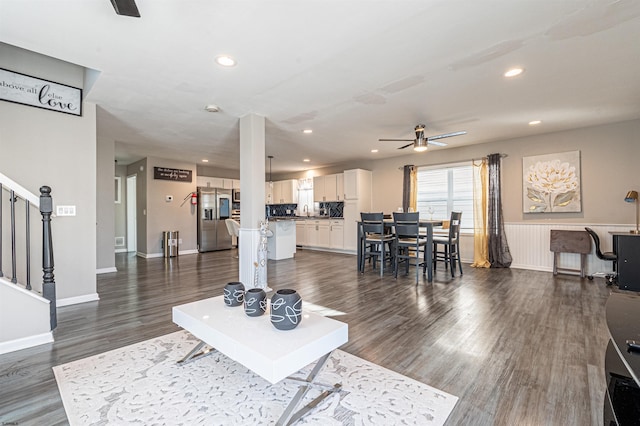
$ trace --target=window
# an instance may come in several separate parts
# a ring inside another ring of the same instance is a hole
[[[473,232],[473,165],[467,164],[457,164],[419,167],[417,173],[417,207],[421,217],[448,220],[452,211],[462,211],[461,231]]]

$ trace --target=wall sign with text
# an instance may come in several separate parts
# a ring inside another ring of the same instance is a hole
[[[46,109],[79,116],[82,116],[82,89],[69,86],[11,71],[0,68],[0,100]]]
[[[171,168],[161,167],[154,167],[154,179],[169,180],[183,182],[192,182],[192,170],[175,169]]]

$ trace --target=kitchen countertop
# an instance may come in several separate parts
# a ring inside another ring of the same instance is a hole
[[[306,219],[313,220],[343,220],[343,217],[315,216],[273,216],[269,217],[269,221],[295,220],[308,220]]]

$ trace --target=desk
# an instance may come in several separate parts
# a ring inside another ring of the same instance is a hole
[[[428,261],[427,270],[427,276],[428,282],[432,282],[433,278],[433,228],[436,226],[442,226],[444,221],[442,220],[432,220],[420,219],[419,224],[420,228],[424,228],[426,231],[427,243],[425,248]],[[362,229],[362,222],[358,220],[358,227],[357,262],[359,272],[364,272],[360,268],[361,260],[364,249],[364,237]],[[393,220],[385,219],[384,222],[386,228],[392,229],[394,225]]]
[[[636,234],[620,232],[610,232],[613,238],[613,250],[616,254],[618,258],[617,263],[617,279],[619,288],[625,290],[640,291],[640,234]]]

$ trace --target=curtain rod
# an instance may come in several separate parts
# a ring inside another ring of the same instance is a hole
[[[427,164],[419,165],[412,165],[415,167],[433,167],[447,164],[451,164],[464,163],[470,161],[472,162],[484,159],[487,159],[487,156],[479,158],[473,158],[469,160],[451,161],[444,163]],[[500,158],[504,158],[508,157],[508,154],[500,154]],[[402,166],[397,169],[402,170],[403,170],[405,166]]]

